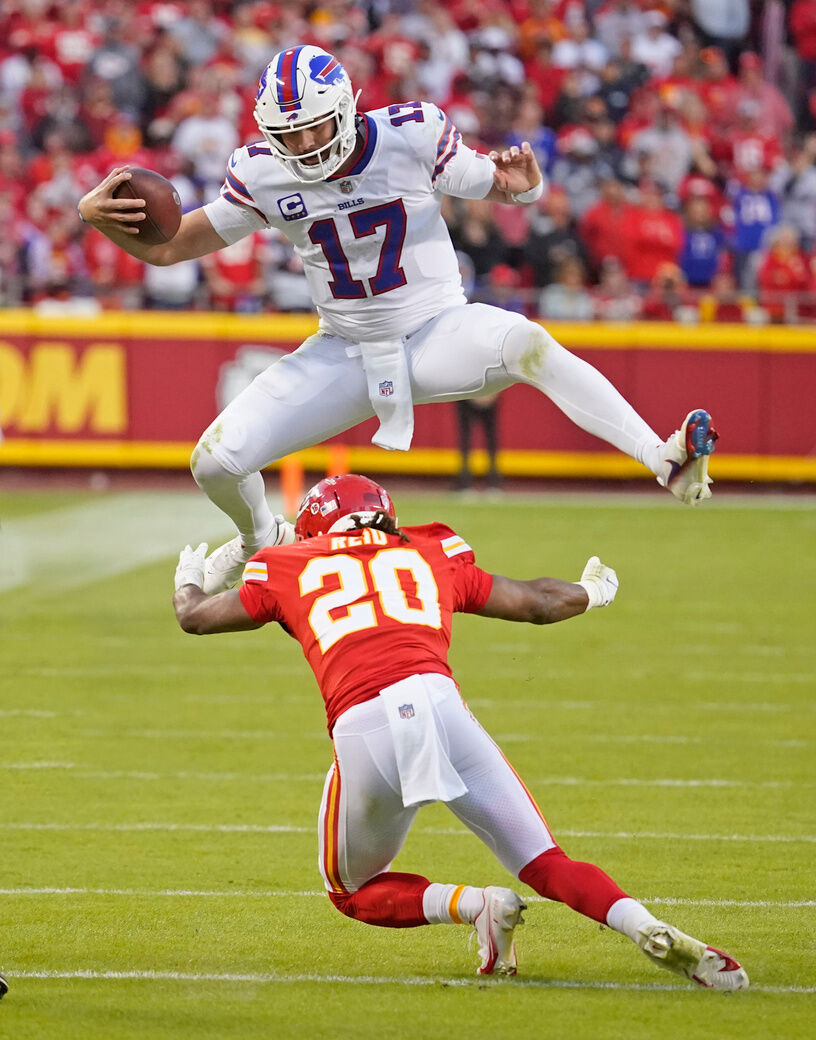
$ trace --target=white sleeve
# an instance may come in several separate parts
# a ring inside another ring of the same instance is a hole
[[[245,205],[228,201],[226,196],[222,195],[216,199],[206,204],[203,208],[214,229],[225,242],[230,245],[246,237],[256,231],[264,229],[268,226],[257,211]]]
[[[435,189],[445,194],[468,199],[484,199],[493,185],[493,174],[496,166],[486,155],[478,153],[463,143],[459,132],[449,118],[440,111],[443,122],[443,128],[437,142],[436,161],[432,177]]]
[[[257,205],[251,191],[246,182],[248,174],[247,163],[247,147],[235,149],[229,159],[225,177],[219,198],[205,205],[204,209],[215,230],[228,244],[232,244],[254,232],[267,228],[269,224],[265,216]]]

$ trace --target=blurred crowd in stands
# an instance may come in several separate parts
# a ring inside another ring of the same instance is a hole
[[[258,136],[252,114],[257,79],[274,52],[296,43],[315,43],[338,55],[361,94],[360,111],[419,98],[444,107],[470,145],[484,151],[530,140],[551,185],[540,202],[525,208],[446,199],[445,211],[469,296],[547,319],[801,322],[816,321],[816,0],[661,0],[371,0],[367,2],[284,0],[1,0],[0,22],[0,304],[50,307],[73,301],[84,307],[310,311],[309,293],[296,254],[274,230],[257,234],[202,260],[159,269],[144,266],[80,223],[75,208],[79,197],[117,165],[147,166],[173,179],[187,210],[218,194],[228,156],[235,147]]]

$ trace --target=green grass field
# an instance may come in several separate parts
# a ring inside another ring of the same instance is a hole
[[[576,579],[590,553],[616,567],[622,587],[614,607],[546,629],[458,616],[451,658],[464,695],[530,787],[568,854],[598,863],[660,916],[738,956],[751,976],[752,990],[733,995],[705,992],[655,968],[628,941],[557,904],[532,899],[518,938],[520,969],[516,980],[482,980],[466,928],[373,929],[340,916],[321,893],[315,819],[331,750],[316,689],[296,645],[278,630],[199,638],[183,634],[175,624],[170,601],[176,554],[183,542],[229,535],[218,513],[197,492],[3,493],[0,489],[0,897],[0,966],[12,988],[0,1005],[0,1037],[16,1040],[190,1040],[194,1038],[627,1038],[801,1038],[814,1031],[816,656],[816,499],[720,496],[694,512],[660,496],[504,496],[500,502],[397,494],[401,522],[447,521],[472,543],[481,566],[523,578],[547,574]],[[455,883],[512,883],[484,847],[440,805],[423,810],[395,867]]]

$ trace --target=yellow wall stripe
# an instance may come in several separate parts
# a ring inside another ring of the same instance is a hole
[[[22,309],[0,310],[0,335],[57,336],[61,338],[79,336],[198,340],[214,339],[268,343],[298,343],[316,331],[319,324],[315,315],[289,314],[240,315],[216,312],[103,312],[95,316],[45,315]],[[545,326],[556,339],[571,347],[602,350],[676,350],[780,353],[785,352],[816,353],[816,328],[805,326],[790,327],[773,325],[760,326],[715,324],[690,326],[658,322],[619,323],[615,324],[547,322]]]
[[[173,442],[82,440],[60,440],[10,438],[0,443],[0,466],[104,468],[188,468],[194,443]],[[653,479],[650,473],[633,460],[621,454],[605,452],[563,452],[518,449],[499,452],[498,463],[501,473],[511,477],[530,477],[608,479]],[[775,482],[799,481],[816,483],[816,456],[760,455],[717,453],[711,461],[711,475],[716,480]],[[350,471],[415,475],[421,474],[447,476],[459,472],[461,457],[456,449],[414,448],[408,453],[388,453],[372,446],[351,446],[347,449]],[[296,457],[305,469],[312,472],[326,472],[337,446],[317,446],[298,453]],[[473,473],[482,474],[489,468],[486,452],[479,450],[471,454]],[[281,467],[280,460],[268,468],[275,470]]]

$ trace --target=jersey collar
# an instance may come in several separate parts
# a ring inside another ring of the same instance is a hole
[[[361,174],[367,167],[371,160],[377,140],[377,125],[367,114],[361,114],[358,126],[359,131],[363,133],[363,147],[358,159],[352,168],[341,173],[337,172],[326,179],[330,182],[344,179]]]

